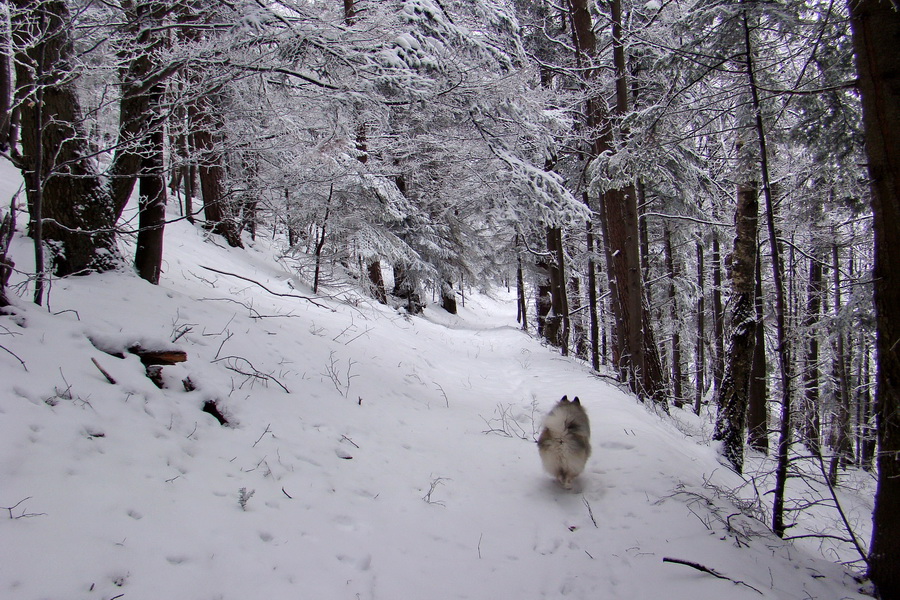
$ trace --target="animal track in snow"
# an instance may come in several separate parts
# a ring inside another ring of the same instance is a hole
[[[620,442],[609,441],[598,444],[602,448],[612,450],[630,450],[635,447],[631,444]]]

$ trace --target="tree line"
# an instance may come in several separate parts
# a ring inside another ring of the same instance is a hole
[[[898,219],[898,98],[896,45],[900,24],[896,4],[886,0],[808,1],[632,0],[397,0],[237,1],[187,0],[6,0],[0,6],[0,150],[23,173],[29,236],[34,240],[33,300],[43,302],[47,279],[121,268],[125,247],[139,276],[155,285],[161,277],[165,226],[175,217],[197,224],[213,239],[237,248],[263,232],[283,241],[286,256],[316,291],[334,277],[355,282],[377,301],[402,303],[411,313],[422,309],[429,291],[450,312],[467,287],[516,281],[521,327],[616,379],[659,410],[712,408],[724,456],[740,474],[748,447],[776,458],[771,528],[782,537],[790,527],[784,492],[798,448],[821,463],[832,486],[850,466],[878,472],[875,530],[866,561],[883,598],[900,596],[893,556],[898,537],[896,289],[893,241]],[[0,285],[15,268],[6,255],[17,209],[13,205],[0,226]]]

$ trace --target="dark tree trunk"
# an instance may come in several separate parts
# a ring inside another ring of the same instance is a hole
[[[755,344],[749,389],[748,424],[748,445],[755,450],[767,454],[769,447],[768,438],[767,379],[767,363],[765,343],[764,312],[764,300],[762,286],[761,256],[757,250],[756,279],[754,297],[754,304],[756,313]]]
[[[14,157],[26,181],[26,189],[32,220],[32,235],[57,243],[54,264],[56,274],[62,276],[93,270],[109,270],[118,264],[114,232],[115,216],[111,199],[90,156],[92,151],[82,130],[82,111],[68,72],[73,50],[71,36],[71,19],[64,1],[13,0],[16,9],[12,23],[13,45],[22,51],[16,59],[17,100],[20,106],[22,154]]]
[[[585,324],[584,311],[586,307],[582,293],[581,286],[581,278],[574,276],[568,278],[567,295],[568,302],[572,302],[573,298],[577,303],[576,307],[569,304],[569,316],[571,344],[573,350],[576,356],[583,360],[588,360],[588,347]]]
[[[15,229],[15,212],[14,199],[11,203],[10,209],[8,213],[3,213],[0,217],[0,310],[10,304],[6,293],[6,288],[13,269],[15,265],[12,259],[8,258],[8,251]]]
[[[834,419],[834,428],[835,434],[833,454],[828,473],[829,483],[833,486],[838,485],[838,475],[839,467],[844,467],[852,461],[853,450],[852,446],[850,414],[850,400],[849,377],[847,371],[847,361],[845,349],[845,341],[846,335],[843,328],[840,324],[840,313],[842,308],[841,277],[838,246],[835,242],[832,246],[832,270],[834,290],[833,310],[837,326],[835,332],[835,340],[833,349],[832,372],[832,380],[836,405],[836,413]]]
[[[679,276],[677,269],[673,252],[670,227],[665,223],[664,228],[664,245],[666,265],[669,276],[669,289],[668,298],[670,306],[670,316],[672,324],[671,349],[671,375],[674,404],[678,409],[684,405],[683,376],[681,361],[681,338],[680,334],[681,324],[680,315],[678,309],[676,282]]]
[[[13,109],[12,104],[13,82],[13,76],[11,64],[11,57],[9,53],[10,43],[9,32],[5,23],[0,25],[0,151],[4,152],[9,151],[11,131],[13,124]]]
[[[441,284],[441,305],[444,310],[450,314],[457,314],[458,311],[456,295],[451,282],[446,281]]]
[[[856,54],[871,191],[874,231],[874,266],[876,326],[876,431],[879,445],[878,462],[878,477],[869,560],[869,575],[882,599],[900,599],[900,569],[897,562],[900,555],[900,423],[900,353],[896,350],[900,335],[900,246],[897,242],[900,238],[900,51],[900,13],[891,2],[875,0],[848,0],[854,49]]]
[[[713,270],[712,307],[713,331],[713,347],[714,351],[712,369],[713,385],[716,390],[720,389],[724,366],[725,351],[724,338],[724,311],[722,299],[722,272],[723,268],[718,234],[714,232],[712,243],[712,266]]]
[[[550,257],[547,263],[547,267],[550,291],[551,310],[545,318],[544,337],[550,344],[559,348],[567,356],[570,330],[570,325],[566,285],[565,252],[563,246],[561,228],[547,226],[547,247]]]
[[[379,260],[372,260],[368,266],[368,277],[372,290],[373,297],[381,304],[387,304],[387,298],[386,289],[383,276],[381,264]]]
[[[641,271],[639,216],[634,186],[630,185],[623,188],[606,191],[600,202],[600,217],[603,234],[615,327],[614,359],[620,375],[627,379],[634,393],[643,399],[648,397],[666,406],[666,389],[646,306]],[[618,0],[613,0],[610,6],[613,44],[613,60],[616,77],[615,114],[624,115],[628,109],[627,69],[623,36],[621,5]],[[573,34],[579,55],[591,58],[596,55],[596,38],[587,0],[570,0],[570,14],[573,26]],[[612,148],[612,128],[603,108],[603,99],[599,97],[589,99],[586,111],[588,125],[598,127],[600,132],[593,142],[593,152],[597,157]],[[584,77],[591,78],[595,74],[587,70]]]
[[[192,109],[192,137],[195,149],[199,152],[198,174],[204,209],[205,227],[215,234],[221,235],[231,247],[243,247],[238,222],[232,206],[227,197],[225,182],[224,149],[225,142],[224,125],[221,114],[221,99],[218,94],[208,94],[200,99]]]
[[[587,266],[588,290],[590,345],[590,359],[593,370],[598,372],[600,365],[599,334],[598,300],[597,293],[596,262],[594,254],[595,249],[593,219],[593,212],[588,194],[584,191],[583,200],[591,211],[591,217],[586,223],[586,237],[588,260]]]
[[[517,255],[517,267],[516,271],[517,291],[517,302],[518,306],[517,313],[517,322],[521,324],[523,331],[527,331],[527,304],[521,256],[518,251],[520,240],[518,233],[516,237]]]
[[[285,219],[285,225],[287,229],[289,247],[294,248],[298,241],[298,234],[295,223],[295,219],[293,213],[293,203],[291,202],[290,191],[287,187],[284,190],[286,212]]]
[[[313,293],[317,294],[320,285],[321,263],[322,254],[327,237],[327,230],[330,212],[330,208],[333,195],[333,183],[330,188],[329,195],[327,200],[321,226],[317,229],[315,249],[314,248],[315,264],[313,282]]]
[[[413,277],[405,265],[398,263],[393,266],[394,286],[392,293],[395,297],[405,300],[407,304],[407,311],[411,314],[420,314],[424,307],[419,291],[418,283]]]
[[[757,250],[758,206],[757,190],[755,183],[739,186],[735,222],[736,233],[731,272],[733,294],[732,329],[721,386],[717,391],[718,414],[713,438],[723,442],[724,455],[738,473],[742,472],[743,462],[744,434],[754,351],[756,340],[756,319],[755,294]]]
[[[765,213],[773,275],[773,285],[775,294],[776,354],[778,358],[781,378],[781,414],[773,496],[773,531],[782,538],[787,527],[784,521],[784,498],[788,474],[788,459],[792,430],[792,407],[793,365],[791,355],[791,343],[787,334],[785,293],[783,281],[783,269],[781,261],[781,251],[775,225],[774,204],[769,176],[767,142],[756,78],[748,12],[745,8],[742,14],[744,45],[744,59],[759,150],[759,167],[765,204]]]
[[[152,0],[122,0],[121,4],[126,22],[125,31],[135,38],[135,47],[130,49],[133,56],[121,73],[123,94],[120,104],[120,122],[117,148],[111,171],[110,187],[117,219],[121,214],[133,190],[135,179],[139,178],[139,221],[135,257],[135,267],[140,277],[154,284],[158,284],[162,265],[164,229],[167,203],[164,164],[164,118],[162,105],[165,89],[163,81],[166,74],[153,58],[165,42],[153,26],[160,24],[169,12],[168,4]]]
[[[860,401],[862,415],[859,422],[861,430],[861,440],[859,452],[861,468],[868,472],[872,469],[875,457],[876,441],[876,433],[871,424],[873,416],[873,410],[871,394],[871,351],[867,340],[862,343],[863,349],[863,371],[861,385],[861,394]]]
[[[810,262],[806,312],[803,325],[808,337],[805,352],[803,375],[804,401],[802,421],[799,428],[803,440],[813,455],[820,456],[821,450],[820,387],[818,324],[821,317],[821,311],[823,287],[823,271],[821,262],[815,256]]]
[[[153,284],[158,284],[162,266],[164,232],[167,200],[164,167],[164,136],[162,120],[158,113],[164,90],[160,83],[152,89],[150,104],[155,117],[149,120],[150,131],[143,141],[143,150],[141,158],[141,170],[139,190],[139,228],[137,239],[135,258],[135,267],[140,277]]]
[[[704,250],[701,241],[696,241],[697,263],[697,285],[698,289],[697,310],[697,322],[696,355],[696,394],[694,408],[695,414],[699,415],[706,388],[706,357],[705,290]]]
[[[194,88],[196,99],[189,104],[187,113],[188,121],[189,143],[196,158],[199,186],[203,201],[204,227],[213,233],[222,236],[231,247],[243,248],[240,224],[235,200],[229,197],[226,187],[225,155],[227,138],[223,112],[225,105],[225,99],[219,83],[207,90],[196,89],[201,85],[197,76],[188,73],[187,76]],[[190,0],[178,3],[179,22],[184,25],[217,25],[209,21],[214,18],[205,9],[209,0]],[[198,39],[204,27],[182,27],[180,31],[189,40]]]
[[[545,339],[556,339],[559,334],[552,330],[559,322],[553,318],[552,307],[552,285],[550,279],[550,271],[547,261],[541,260],[535,265],[539,274],[539,279],[535,287],[536,301],[536,310],[537,330],[538,334]]]

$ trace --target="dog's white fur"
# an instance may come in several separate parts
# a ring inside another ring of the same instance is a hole
[[[581,474],[591,453],[589,420],[586,412],[577,397],[571,402],[564,396],[545,418],[542,432],[538,440],[539,453],[545,470],[556,478],[564,488],[571,489],[573,480]]]

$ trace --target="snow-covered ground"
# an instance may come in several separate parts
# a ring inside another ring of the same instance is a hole
[[[44,309],[17,297],[12,315],[0,316],[0,502],[0,566],[0,597],[15,600],[60,599],[412,599],[489,598],[692,599],[864,599],[852,575],[809,547],[779,540],[730,504],[727,492],[742,484],[704,440],[700,421],[682,413],[676,420],[655,415],[631,397],[517,329],[513,299],[505,291],[468,297],[457,317],[431,305],[420,318],[352,296],[309,302],[309,288],[290,272],[264,239],[246,250],[225,249],[184,221],[167,226],[165,272],[160,286],[149,285],[127,271],[54,281]],[[594,453],[573,491],[564,491],[541,468],[534,439],[544,413],[564,394],[580,397],[592,419]],[[158,390],[135,355],[117,358],[96,348],[123,349],[135,343],[151,349],[176,348],[187,352],[187,362],[162,368],[167,388]],[[16,264],[28,270],[29,240],[14,240]],[[201,408],[213,401],[232,424],[225,428]],[[721,579],[663,558],[696,562],[731,579]],[[92,358],[117,382],[108,382]]]

